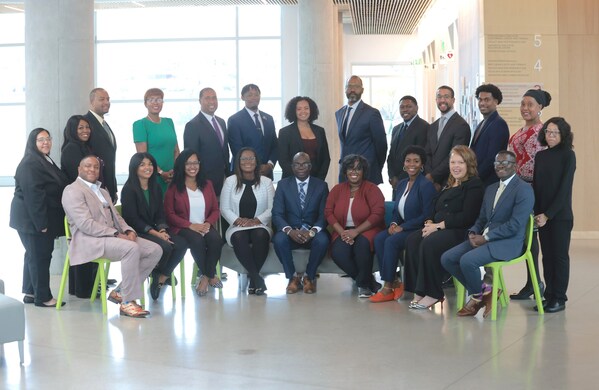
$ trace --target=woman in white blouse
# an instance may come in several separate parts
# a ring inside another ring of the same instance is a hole
[[[196,291],[201,297],[208,293],[208,286],[219,288],[223,287],[221,280],[216,275],[216,265],[220,257],[223,243],[221,237],[215,228],[220,215],[217,199],[211,181],[206,179],[201,168],[201,162],[196,152],[190,149],[184,149],[175,161],[173,179],[165,195],[165,206],[166,219],[173,233],[182,237],[187,241],[193,257],[202,275],[196,287]]]
[[[263,279],[259,273],[268,255],[272,231],[270,227],[274,194],[274,188],[271,179],[260,175],[260,163],[255,151],[251,148],[242,148],[235,157],[234,168],[234,174],[225,180],[221,194],[221,213],[230,225],[226,232],[226,241],[233,248],[237,258],[247,271],[249,280],[248,294],[263,295],[267,288]]]

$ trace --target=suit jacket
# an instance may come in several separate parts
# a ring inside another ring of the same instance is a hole
[[[232,246],[230,239],[233,233],[242,230],[247,230],[257,228],[255,227],[242,227],[233,225],[234,221],[239,218],[240,210],[240,200],[245,189],[245,183],[238,192],[236,188],[237,181],[237,177],[234,175],[228,177],[225,181],[220,201],[221,214],[230,225],[226,232],[226,239],[228,244]],[[269,235],[272,235],[272,230],[270,226],[272,218],[272,211],[274,194],[275,190],[271,179],[261,175],[259,186],[253,186],[252,189],[257,203],[255,217],[263,223],[259,226],[268,231]]]
[[[429,131],[430,124],[417,115],[415,117],[408,127],[404,132],[403,136],[399,138],[399,131],[403,122],[392,129],[392,137],[387,160],[388,174],[389,178],[396,177],[400,180],[407,178],[408,174],[403,171],[404,161],[404,154],[407,147],[411,145],[417,145],[424,148],[426,144],[428,129]]]
[[[102,175],[104,181],[103,183],[108,191],[113,202],[116,202],[117,187],[116,174],[116,137],[110,128],[110,132],[115,142],[115,144],[113,145],[105,129],[95,116],[90,111],[84,116],[89,123],[92,131],[89,140],[89,144],[94,153],[103,160],[104,164]]]
[[[427,161],[425,167],[426,173],[432,175],[434,182],[442,185],[446,183],[449,173],[449,155],[452,148],[457,145],[464,145],[468,146],[470,144],[471,132],[470,127],[466,121],[456,112],[449,119],[444,127],[441,137],[437,140],[437,134],[439,123],[439,119],[432,123],[429,129],[425,148],[427,155]]]
[[[190,204],[188,195],[186,190],[179,192],[175,186],[171,185],[166,191],[164,205],[166,215],[166,219],[173,233],[176,234],[182,229],[187,228],[191,225],[190,218]],[[220,213],[218,205],[218,201],[211,182],[207,181],[202,192],[205,202],[205,221],[215,226],[220,217]]]
[[[216,119],[223,132],[223,145],[221,146],[220,142],[213,126],[201,112],[186,124],[184,131],[184,148],[190,148],[198,153],[201,164],[201,168],[207,177],[212,183],[216,196],[220,195],[224,180],[224,178],[230,174],[229,165],[229,161],[228,134],[227,127],[223,119],[215,116]]]
[[[472,177],[457,187],[445,188],[437,195],[434,201],[434,210],[431,218],[436,224],[444,220],[446,229],[466,229],[472,225],[478,216],[485,189],[481,180],[477,177]]]
[[[110,200],[109,193],[102,188],[101,193],[108,203],[109,207],[105,208],[100,200],[87,184],[78,179],[64,189],[62,202],[70,227],[72,238],[69,247],[70,265],[76,265],[83,264],[103,256],[107,238],[114,238],[116,232],[124,233],[130,230],[134,231],[119,214]]]
[[[400,216],[398,208],[400,199],[405,191],[409,180],[405,179],[399,182],[397,186],[393,212],[392,221],[401,226],[404,231],[415,230],[423,227],[424,222],[431,213],[433,208],[433,200],[437,193],[433,183],[428,180],[423,174],[419,174],[416,178],[414,183],[409,193],[408,193],[404,207],[404,219]]]
[[[573,150],[565,148],[563,144],[538,152],[535,157],[535,161],[533,183],[533,187],[536,201],[534,207],[536,215],[543,213],[551,220],[574,220],[572,208],[572,193],[574,176],[576,168],[576,158]]]
[[[263,125],[263,132],[257,129],[254,118],[250,116],[245,107],[244,108],[233,115],[228,119],[229,137],[229,142],[232,155],[231,166],[233,166],[233,161],[239,150],[243,147],[251,147],[256,151],[260,164],[265,164],[269,161],[276,165],[278,157],[278,144],[274,121],[272,116],[259,110]]]
[[[342,126],[347,110],[347,105],[338,110],[335,114],[340,141],[341,153],[339,162],[340,164],[345,156],[352,154],[356,154],[361,155],[369,161],[369,169],[368,176],[363,178],[373,183],[378,184],[383,183],[382,176],[382,169],[384,165],[387,154],[387,148],[386,133],[382,118],[378,110],[361,101],[353,115],[352,119],[347,128],[347,135],[342,134]],[[343,173],[339,172],[339,182],[343,181]]]
[[[484,122],[479,135],[476,140],[473,138],[470,148],[475,152],[477,159],[479,176],[486,186],[499,181],[494,169],[494,162],[496,154],[502,150],[506,150],[510,134],[508,126],[504,119],[495,110]]]
[[[148,232],[152,229],[158,231],[168,228],[165,215],[163,201],[162,191],[160,186],[156,181],[150,189],[150,200],[148,205],[141,188],[135,188],[128,180],[123,187],[121,193],[122,216],[127,223],[134,228],[136,232],[149,234]]]
[[[295,122],[279,130],[278,146],[279,158],[279,164],[282,169],[282,178],[293,176],[291,165],[294,155],[299,152],[305,152],[304,147],[297,124]],[[312,164],[311,175],[325,181],[327,175],[330,163],[330,157],[328,145],[324,128],[311,124],[312,130],[316,138],[317,146],[317,156],[316,161],[311,161]]]
[[[326,228],[326,221],[324,217],[324,210],[327,197],[329,193],[327,183],[315,177],[310,177],[307,189],[305,201],[305,206],[302,210],[300,203],[298,187],[295,176],[291,176],[279,181],[277,187],[274,198],[272,213],[272,221],[276,230],[280,230],[287,226],[294,228],[300,228],[305,224],[322,228]]]
[[[367,220],[372,224],[371,228],[361,234],[369,240],[372,251],[373,247],[374,236],[385,228],[385,201],[382,193],[378,186],[365,180],[354,195],[354,200],[352,204],[352,216],[355,226],[358,226]],[[333,187],[327,199],[325,207],[325,216],[330,226],[339,223],[342,227],[346,227],[347,217],[350,199],[350,186],[346,181]],[[333,229],[331,243],[338,237],[338,233]]]
[[[501,195],[494,209],[493,204],[500,182],[497,182],[487,187],[478,219],[470,230],[477,234],[482,234],[486,227],[490,228],[487,233],[489,250],[492,256],[497,259],[510,259],[521,256],[526,227],[533,209],[534,201],[534,194],[531,186],[515,175],[511,180]]]

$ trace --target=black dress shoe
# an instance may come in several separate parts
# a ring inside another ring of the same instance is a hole
[[[152,277],[152,282],[150,286],[150,294],[153,300],[157,300],[159,298],[160,292],[161,289],[164,284],[163,283],[159,283],[159,274],[157,271]]]
[[[25,295],[23,298],[23,303],[27,304],[31,304],[34,303],[34,298],[33,296]]]
[[[565,310],[566,304],[565,306],[565,302],[553,301],[555,302],[553,302],[549,304],[544,308],[546,313],[554,313],[559,312]]]
[[[549,301],[547,300],[543,300],[542,302],[542,306],[544,310],[546,309],[549,303]],[[535,305],[533,309],[538,312],[538,307]]]
[[[35,306],[39,307],[43,307],[47,308],[56,307],[57,303],[49,305],[48,305],[44,303],[35,303]],[[65,306],[66,304],[66,302],[62,302],[61,307]]]
[[[172,278],[168,277],[165,283],[167,285],[172,286],[171,279]],[[176,277],[175,278],[175,286],[179,285],[178,284],[178,281]]]
[[[108,284],[106,285],[114,285],[118,282],[117,281],[116,279],[107,279],[106,283]]]
[[[516,294],[512,294],[510,295],[510,299],[515,300],[526,300],[530,298],[530,297],[534,295],[534,291],[532,286],[526,285]],[[543,296],[545,288],[543,282],[539,282],[540,295]]]

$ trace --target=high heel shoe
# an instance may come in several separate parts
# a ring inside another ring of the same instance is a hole
[[[516,294],[511,294],[510,297],[511,300],[526,300],[530,298],[530,297],[534,295],[534,291],[532,286],[526,285]],[[539,286],[540,294],[542,297],[544,294],[545,286],[544,286],[543,282],[539,282]]]
[[[206,295],[208,292],[208,283],[207,281],[204,289],[203,289],[200,287],[205,279],[207,279],[207,277],[203,275],[201,275],[197,285],[195,289],[197,294],[201,297]]]
[[[438,303],[441,303],[441,308],[445,299],[444,297],[440,299],[438,299],[431,304],[427,306],[427,305],[420,304],[419,302],[414,302],[409,305],[410,310],[411,309],[418,310],[426,310],[430,308],[431,308]]]

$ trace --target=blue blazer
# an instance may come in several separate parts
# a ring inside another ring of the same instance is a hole
[[[530,216],[533,211],[534,197],[532,186],[515,175],[505,189],[493,210],[493,203],[499,185],[499,181],[487,187],[478,219],[470,230],[477,234],[482,234],[485,228],[490,227],[487,235],[489,239],[488,245],[492,258],[508,260],[520,256],[522,251],[526,228]]]
[[[404,210],[405,218],[402,219],[398,210],[399,201],[407,186],[409,179],[404,179],[399,182],[397,186],[392,221],[398,224],[404,230],[415,230],[423,227],[424,222],[428,216],[433,212],[433,201],[437,193],[433,183],[427,179],[423,174],[417,176],[412,188],[408,194],[405,204]]]
[[[306,195],[306,204],[304,209],[302,210],[300,205],[298,188],[295,176],[290,176],[279,181],[275,193],[272,211],[272,221],[276,230],[280,230],[287,226],[294,228],[299,228],[304,224],[311,226],[316,226],[325,229],[327,225],[324,214],[324,210],[327,197],[329,192],[327,183],[313,176],[310,177]]]
[[[387,155],[387,143],[385,127],[379,110],[372,107],[361,101],[355,111],[347,130],[347,137],[342,132],[342,123],[346,115],[347,105],[338,110],[335,114],[340,142],[341,151],[339,164],[346,155],[354,154],[361,155],[369,161],[369,169],[368,176],[364,178],[376,184],[382,183],[382,171]],[[343,181],[343,173],[339,172],[339,182]]]
[[[240,149],[244,147],[250,147],[255,150],[261,164],[265,164],[271,161],[276,164],[278,156],[277,139],[274,121],[272,116],[261,111],[259,113],[263,123],[263,133],[257,129],[253,117],[250,116],[245,107],[230,117],[227,123],[229,142],[232,155],[231,164],[232,170],[235,157]]]
[[[504,119],[495,110],[485,121],[481,129],[480,134],[477,139],[472,141],[471,148],[476,154],[478,165],[477,169],[480,178],[484,183],[487,186],[498,181],[494,168],[494,162],[496,154],[502,150],[506,150],[510,134],[508,126]]]

